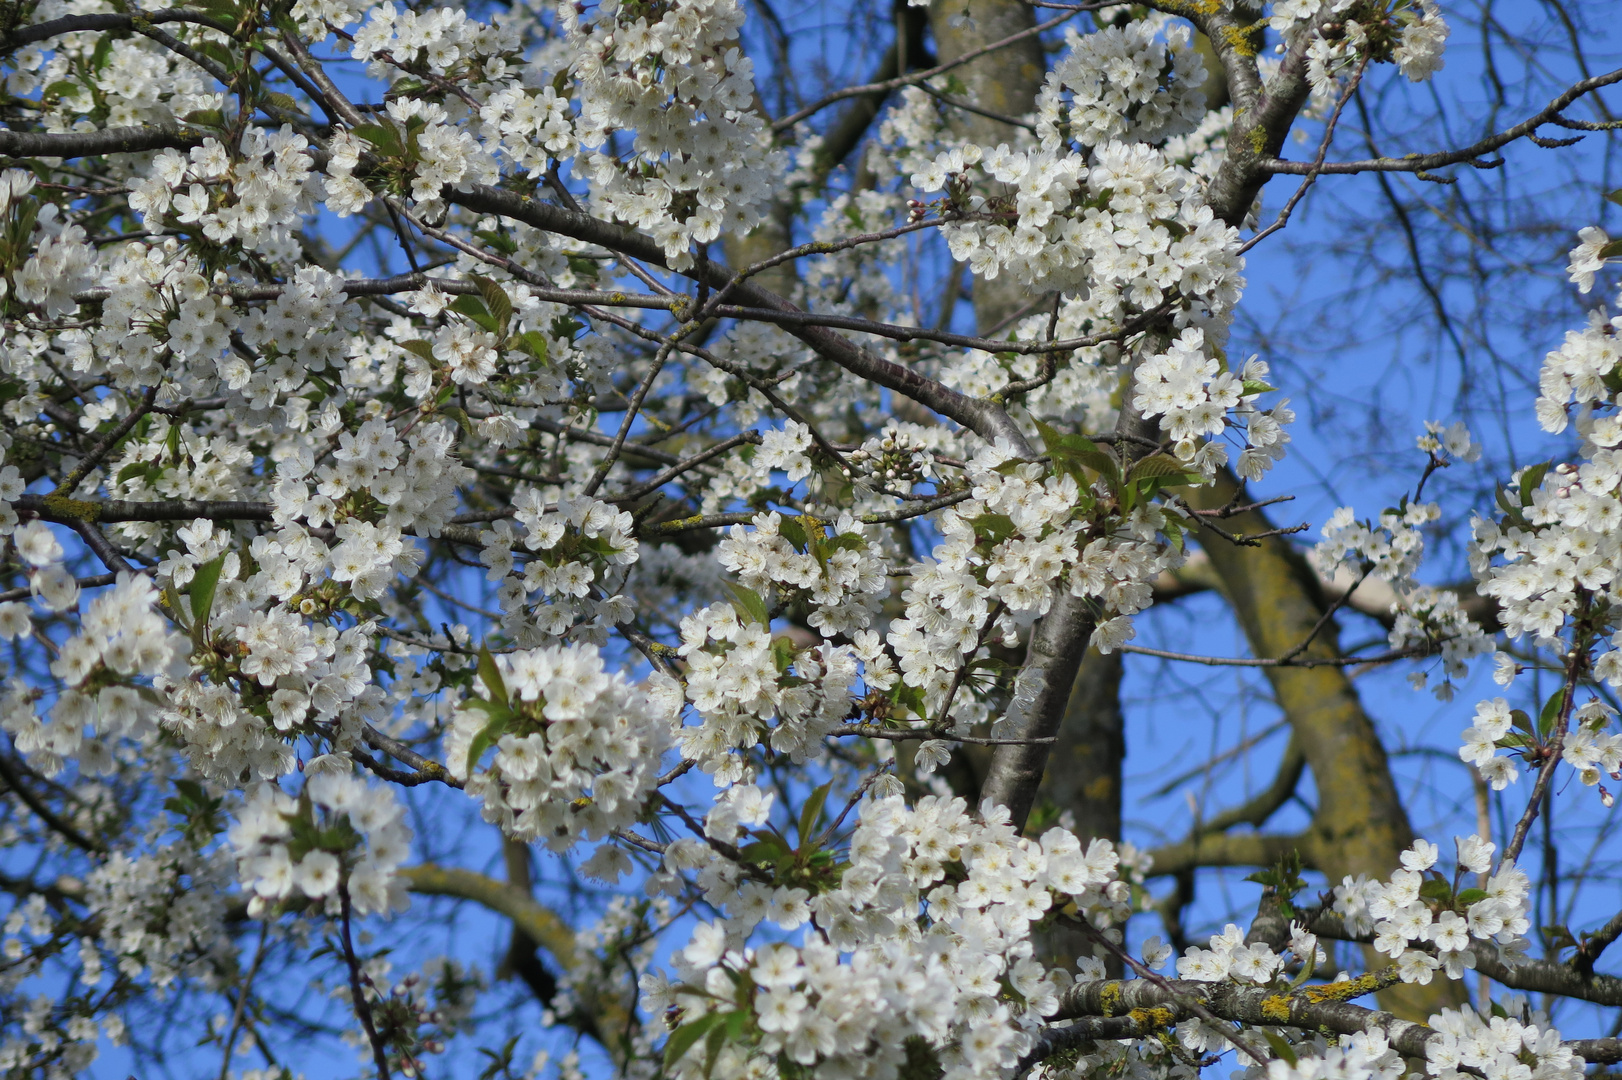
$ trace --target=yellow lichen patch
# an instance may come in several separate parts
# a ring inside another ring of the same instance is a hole
[[[1099,990],[1099,998],[1102,1012],[1104,1016],[1114,1016],[1120,1006],[1123,993],[1123,986],[1117,981],[1111,981]]]
[[[1259,50],[1257,40],[1259,35],[1255,32],[1256,26],[1225,26],[1219,31],[1222,46],[1243,57],[1254,57]]]
[[[1174,1021],[1174,1015],[1170,1009],[1163,1007],[1151,1007],[1131,1009],[1127,1015],[1145,1031],[1170,1026]]]
[[[45,497],[44,506],[47,513],[53,517],[86,522],[95,522],[99,514],[99,508],[93,503],[53,494]]]
[[[1261,1001],[1261,1014],[1264,1020],[1270,1023],[1287,1023],[1290,1017],[1290,999],[1284,995],[1270,995]]]
[[[1308,1001],[1314,1003],[1329,1001],[1348,1001],[1383,989],[1390,983],[1381,972],[1373,972],[1346,981],[1310,986],[1303,989],[1300,994]]]

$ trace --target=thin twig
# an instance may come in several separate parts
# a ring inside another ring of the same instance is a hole
[[[366,998],[362,987],[360,963],[353,949],[351,930],[351,915],[352,905],[346,881],[341,880],[338,886],[341,909],[341,937],[345,962],[348,969],[350,989],[355,1010],[370,1043],[379,1080],[389,1080],[390,1072],[388,1066],[386,1047],[376,1029],[370,1003]]]
[[[1321,172],[1337,126],[1344,108],[1358,88],[1370,59],[1366,55],[1360,61],[1344,92],[1340,95],[1328,121],[1316,156],[1311,169],[1282,209],[1274,223],[1255,235],[1240,247],[1238,254],[1243,255],[1263,240],[1286,227],[1295,209],[1315,183]]]

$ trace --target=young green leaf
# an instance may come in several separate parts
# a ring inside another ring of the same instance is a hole
[[[674,1065],[683,1058],[692,1047],[723,1019],[723,1014],[718,1012],[709,1012],[703,1016],[679,1027],[671,1034],[666,1043],[664,1058],[664,1066],[667,1073],[671,1071]]]
[[[436,359],[433,352],[433,346],[430,342],[418,339],[397,342],[399,346],[433,364]]]
[[[1565,698],[1565,690],[1563,686],[1555,690],[1546,701],[1540,713],[1538,724],[1538,733],[1545,738],[1552,732]]]
[[[508,693],[498,666],[487,644],[481,643],[477,664],[477,672],[491,699],[506,707],[510,707]]]
[[[778,528],[780,534],[791,544],[800,549],[805,548],[808,542],[808,536],[806,527],[801,521],[795,518],[784,517],[780,520]]]
[[[476,274],[469,277],[477,285],[486,307],[498,324],[500,335],[505,336],[513,314],[513,307],[509,297],[501,286],[490,278]]]
[[[819,818],[831,787],[831,781],[815,788],[803,805],[799,820],[799,843],[802,850],[806,847]]]
[[[762,597],[752,589],[732,582],[725,582],[727,587],[734,597],[734,606],[742,616],[764,626],[769,625],[770,619],[768,610]]]
[[[495,317],[489,312],[481,299],[470,295],[461,295],[448,305],[449,309],[466,317],[486,331],[497,334],[501,332],[500,325]]]
[[[1540,486],[1552,463],[1546,461],[1528,467],[1522,472],[1519,483],[1520,493],[1520,503],[1522,507],[1529,507],[1532,503],[1534,494]]]
[[[1278,1057],[1292,1066],[1297,1065],[1298,1057],[1291,1045],[1276,1033],[1263,1029],[1259,1029],[1269,1046]]]
[[[1186,477],[1188,473],[1188,466],[1172,455],[1158,452],[1138,461],[1130,469],[1127,479],[1128,483],[1146,479],[1177,477]]]
[[[225,556],[221,555],[197,567],[189,591],[190,608],[194,619],[194,625],[201,627],[207,623],[223,566]]]
[[[508,725],[511,713],[505,711],[501,714],[494,716],[478,734],[474,737],[469,746],[466,763],[467,772],[471,774],[475,769],[480,759],[486,750],[500,740]]]

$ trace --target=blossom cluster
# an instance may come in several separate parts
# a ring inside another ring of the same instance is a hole
[[[670,712],[619,673],[605,673],[602,655],[594,646],[570,645],[519,651],[489,663],[495,671],[486,678],[491,698],[468,698],[444,738],[448,769],[481,804],[482,814],[509,836],[526,841],[543,841],[554,851],[566,851],[582,838],[595,841],[636,819],[657,778],[660,759],[669,742]],[[605,845],[599,873],[612,881],[627,864],[617,848]],[[488,767],[481,760],[491,748],[496,752]]]
[[[139,745],[152,730],[153,709],[142,693],[142,680],[167,677],[174,662],[187,651],[184,639],[172,633],[156,609],[157,594],[148,578],[121,572],[113,588],[97,594],[83,615],[78,632],[64,642],[50,668],[65,686],[50,709],[48,721],[38,716],[32,695],[20,680],[13,681],[5,698],[0,700],[0,726],[12,736],[16,749],[47,776],[57,776],[72,759],[85,771],[106,774],[113,766],[116,743],[125,738]],[[60,549],[46,524],[36,521],[20,527],[15,535],[20,551],[60,558]],[[11,628],[32,626],[23,606],[9,603],[0,615],[0,629],[12,637]]]
[[[713,1067],[723,1079],[745,1075],[777,1055],[835,1076],[893,1078],[907,1059],[907,1041],[916,1038],[928,1047],[948,1078],[997,1077],[1030,1046],[1033,1029],[1056,1010],[1067,973],[1049,971],[1034,957],[1031,928],[1059,910],[1103,928],[1125,915],[1129,886],[1117,878],[1118,856],[1109,841],[1095,840],[1085,849],[1071,833],[1055,827],[1038,841],[1019,837],[1002,809],[986,806],[976,818],[961,799],[925,797],[909,808],[899,796],[864,800],[845,866],[831,888],[785,897],[748,878],[698,842],[684,842],[665,853],[671,869],[706,867],[700,878],[709,899],[729,917],[697,927],[689,944],[672,958],[677,981],[656,973],[643,978],[644,995],[654,1007],[675,1006],[682,1023],[747,1026],[756,1035],[727,1043]],[[745,935],[763,918],[792,933],[814,915],[823,934],[748,949]],[[678,1075],[697,1077],[706,1069],[702,1044],[681,1060]]]
[[[850,711],[852,691],[858,677],[858,661],[866,661],[868,685],[881,678],[888,658],[879,650],[878,636],[871,631],[858,632],[855,646],[828,644],[798,651],[786,638],[774,639],[758,615],[727,604],[709,604],[680,620],[681,644],[677,652],[687,663],[685,687],[664,681],[664,693],[678,705],[684,695],[701,723],[677,731],[683,757],[697,761],[723,784],[741,779],[746,762],[736,751],[747,751],[768,738],[772,749],[800,760],[820,755],[822,738],[836,728]]]
[[[1401,855],[1402,867],[1383,883],[1362,875],[1346,878],[1334,890],[1333,910],[1343,918],[1348,932],[1355,934],[1375,933],[1374,950],[1394,959],[1403,982],[1428,984],[1439,968],[1454,980],[1477,966],[1477,949],[1487,949],[1506,962],[1514,965],[1528,948],[1530,880],[1509,858],[1501,861],[1495,872],[1492,867],[1495,844],[1474,835],[1456,840],[1457,864],[1450,877],[1437,868],[1439,847],[1421,839]],[[1465,873],[1482,880],[1480,887],[1463,887]]]
[[[297,249],[292,233],[304,215],[320,204],[325,194],[322,177],[314,171],[307,138],[287,125],[272,133],[249,127],[235,155],[218,140],[210,138],[187,154],[167,149],[153,159],[151,172],[131,191],[129,203],[150,230],[158,231],[169,223],[194,227],[215,244],[236,241],[251,250],[288,259]]]
[[[1425,547],[1422,526],[1441,518],[1441,509],[1438,503],[1406,502],[1402,506],[1382,511],[1376,523],[1356,520],[1352,507],[1338,507],[1321,528],[1323,539],[1314,550],[1314,559],[1321,571],[1332,574],[1337,567],[1345,566],[1389,583],[1401,594],[1416,588],[1413,578],[1423,557]]]
[[[342,762],[312,770],[298,796],[289,795],[273,784],[258,785],[229,830],[229,840],[243,884],[252,894],[249,913],[257,918],[281,903],[303,899],[335,909],[344,895],[357,913],[385,913],[405,907],[404,885],[394,872],[409,853],[410,832],[392,787],[370,784],[345,771]]]
[[[692,266],[691,244],[712,242],[724,229],[742,236],[760,222],[771,192],[771,178],[782,167],[781,155],[772,149],[759,115],[750,108],[754,91],[752,62],[735,47],[743,12],[732,0],[675,0],[657,5],[653,21],[632,5],[605,7],[596,21],[579,23],[579,111],[574,121],[574,137],[585,150],[577,159],[577,168],[591,182],[594,205],[600,212],[643,229],[656,240],[673,269]],[[549,140],[561,142],[560,117],[553,109],[527,104],[528,123],[519,125],[521,141],[529,144],[544,132]],[[629,162],[598,150],[614,131],[635,132],[635,154]],[[522,150],[521,165],[533,152]],[[512,122],[516,108],[501,119]]]
[[[625,569],[638,561],[641,546],[633,535],[632,515],[595,498],[566,498],[549,504],[535,488],[520,489],[514,499],[514,520],[524,528],[521,535],[502,520],[486,534],[480,560],[487,568],[486,579],[500,582],[495,594],[504,616],[501,626],[521,645],[534,646],[572,632],[584,637],[594,622],[597,629],[630,620],[629,601],[613,591],[612,575],[624,579]],[[514,553],[520,547],[526,555],[520,567]]]
[[[775,594],[779,603],[803,602],[812,608],[805,621],[827,637],[866,628],[888,589],[887,566],[860,525],[845,514],[828,534],[825,526],[803,519],[790,523],[795,539],[784,535],[784,519],[776,512],[757,515],[750,530],[735,524],[717,548],[720,565],[737,575],[740,584],[765,596]]]

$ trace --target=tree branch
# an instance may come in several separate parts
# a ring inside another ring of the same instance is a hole
[[[1173,875],[1195,868],[1225,866],[1270,866],[1293,852],[1301,854],[1304,864],[1311,866],[1317,865],[1311,857],[1313,846],[1310,834],[1283,835],[1256,833],[1201,833],[1189,838],[1151,851],[1154,861],[1149,874],[1156,876]]]
[[[1331,162],[1320,164],[1271,158],[1257,163],[1258,169],[1271,174],[1310,175],[1314,173],[1333,174],[1352,174],[1370,172],[1424,172],[1455,164],[1469,163],[1479,168],[1496,168],[1502,161],[1482,162],[1482,157],[1520,139],[1533,136],[1537,128],[1545,124],[1557,122],[1561,112],[1582,97],[1600,88],[1622,82],[1622,68],[1609,73],[1589,78],[1574,84],[1551,101],[1544,109],[1521,123],[1459,149],[1428,154],[1412,154],[1399,158],[1381,157],[1348,162]]]
[[[918,373],[877,355],[825,327],[805,324],[799,317],[811,317],[782,297],[754,283],[735,284],[733,291],[748,308],[782,318],[786,330],[824,357],[860,377],[901,394],[966,427],[990,442],[1001,436],[1008,439],[1023,456],[1031,451],[1019,429],[1001,406],[964,395]],[[558,206],[485,185],[471,185],[465,190],[448,190],[445,198],[475,212],[503,216],[543,230],[568,236],[662,267],[666,265],[663,248],[636,230]],[[707,259],[683,274],[719,290],[731,283],[734,275],[725,265]]]
[[[86,132],[42,133],[0,130],[0,155],[12,158],[56,157],[65,158],[79,158],[121,153],[134,153],[167,148],[186,148],[200,146],[207,136],[202,132],[170,125],[151,125],[109,128]]]
[[[1568,964],[1552,959],[1524,958],[1513,964],[1505,963],[1496,944],[1472,939],[1470,947],[1476,961],[1476,970],[1510,989],[1555,995],[1582,1000],[1605,1006],[1622,1006],[1622,978],[1595,973],[1580,966],[1576,957]],[[1365,944],[1373,940],[1372,934],[1355,935],[1348,932],[1342,918],[1334,912],[1323,912],[1311,917],[1307,929],[1322,937]]]
[[[518,888],[476,872],[431,864],[420,864],[399,870],[411,892],[472,901],[511,920],[516,930],[545,950],[564,971],[575,972],[590,960],[578,951],[576,933],[561,917]],[[570,1018],[577,1028],[610,1050],[609,1033],[625,1030],[629,1017],[624,1004],[593,992],[584,979],[578,988],[581,1012]]]

